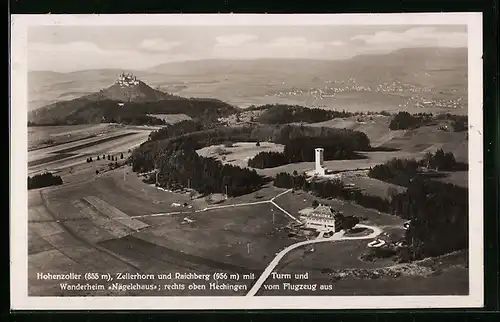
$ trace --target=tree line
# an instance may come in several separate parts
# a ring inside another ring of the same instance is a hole
[[[237,196],[247,194],[255,191],[261,188],[268,180],[262,176],[258,175],[255,171],[227,164],[223,164],[219,161],[212,158],[201,157],[193,149],[180,149],[182,150],[162,151],[163,156],[158,161],[158,182],[159,186],[171,189],[188,188],[193,189],[203,194],[220,193],[227,193],[228,196]]]
[[[287,126],[253,125],[238,127],[220,127],[197,131],[201,128],[197,122],[180,122],[178,126],[174,125],[161,130],[151,135],[151,139],[133,151],[130,159],[134,171],[144,172],[156,169],[160,169],[159,165],[167,160],[176,160],[192,168],[199,167],[212,169],[207,179],[196,171],[197,182],[202,185],[201,181],[205,181],[204,185],[199,187],[204,192],[221,192],[220,187],[226,185],[223,171],[232,173],[234,179],[229,183],[234,187],[233,191],[243,191],[238,187],[246,185],[251,190],[266,181],[253,170],[234,168],[229,168],[220,163],[219,167],[214,166],[211,159],[198,156],[195,151],[205,146],[243,141],[272,141],[290,146],[291,153],[297,153],[291,147],[301,143],[295,140],[307,141],[312,134],[319,140],[341,143],[347,147],[369,147],[369,140],[365,133],[349,130],[285,125]],[[165,177],[165,183],[173,185],[179,182],[186,186],[188,177],[193,176],[185,172],[187,168],[173,163],[162,168],[160,177]],[[170,158],[182,152],[188,162]],[[169,174],[169,172],[179,172],[176,174]],[[177,176],[185,178],[181,181]],[[310,157],[314,157],[312,152]]]
[[[102,160],[114,161],[118,161],[118,156],[107,155],[103,154],[102,156]],[[90,157],[87,158],[86,161],[88,163],[94,162],[94,157],[93,159],[91,155]],[[100,161],[101,160],[101,156],[99,155],[97,155],[95,159],[96,161]],[[120,153],[120,157],[119,157],[122,161],[124,158],[124,154],[122,153]]]
[[[200,121],[196,120],[183,120],[183,121],[169,125],[158,130],[151,132],[148,138],[149,141],[157,141],[190,133],[204,130],[206,128],[204,124]]]
[[[256,120],[257,122],[267,124],[282,124],[303,122],[304,123],[314,123],[326,121],[335,118],[343,118],[351,116],[355,114],[349,112],[343,111],[327,110],[319,108],[311,108],[295,105],[288,105],[277,104],[273,105],[265,105],[253,109],[256,110],[265,110]]]
[[[185,114],[193,118],[203,119],[207,122],[215,123],[219,117],[226,116],[237,113],[239,109],[219,100],[199,98],[186,98],[173,96],[172,98],[157,101],[137,102],[128,102],[120,106],[121,101],[107,99],[91,100],[84,97],[68,101],[58,102],[42,108],[30,112],[29,121],[31,126],[38,125],[61,125],[84,124],[92,124],[114,120],[118,122],[130,122],[134,124],[141,122],[147,122],[145,124],[158,124],[159,121],[146,116],[150,114]]]
[[[400,130],[413,129],[417,128],[421,126],[428,125],[432,120],[434,116],[430,113],[419,113],[413,115],[405,111],[401,111],[395,115],[390,122],[389,127],[392,130]]]
[[[285,153],[287,157],[264,153],[251,162],[253,167],[257,168],[265,162],[264,167],[278,164],[282,162],[299,162],[299,160],[309,161],[314,158],[314,148],[324,145],[331,148],[325,149],[327,158],[360,158],[352,150],[370,150],[370,142],[366,134],[362,132],[345,129],[341,129],[292,125],[265,125],[255,124],[238,127],[205,127],[198,122],[192,120],[177,123],[151,133],[149,140],[136,149],[132,155],[133,162],[138,169],[153,170],[157,152],[172,144],[181,145],[186,148],[196,150],[211,145],[253,141],[258,142],[267,141],[285,145]],[[282,159],[277,161],[273,157]],[[302,149],[298,152],[297,148]]]
[[[458,115],[447,113],[443,113],[445,114],[440,114],[436,116],[436,120],[446,120],[451,121],[451,126],[454,132],[459,132],[466,131],[468,128],[468,116],[466,115]]]
[[[221,186],[225,187],[229,179],[224,179],[227,171],[232,178],[229,182],[235,192],[244,191],[243,186],[248,186],[247,192],[266,182],[264,178],[257,175],[254,170],[244,169],[223,165],[218,161],[198,156],[196,150],[206,146],[233,143],[243,141],[269,141],[291,146],[302,143],[294,140],[308,141],[307,138],[315,137],[319,140],[341,143],[345,146],[364,148],[371,146],[365,133],[350,130],[286,125],[282,126],[256,124],[239,127],[219,127],[206,129],[195,121],[185,121],[165,128],[151,134],[150,139],[132,152],[130,159],[134,171],[145,172],[160,168],[161,172],[159,176],[164,178],[165,184],[174,185],[187,185],[187,179],[196,180],[200,186],[195,186],[205,192],[221,192]],[[207,178],[202,173],[195,172],[191,173],[188,169],[197,167],[211,169]],[[180,152],[187,160],[175,158]],[[170,160],[168,166],[159,166],[167,161],[164,160]],[[176,165],[174,160],[182,164]],[[213,161],[220,166],[214,166]]]
[[[421,259],[427,257],[437,256],[454,251],[468,248],[468,189],[451,184],[417,177],[408,187],[406,192],[392,196],[391,204],[393,213],[410,220],[410,225],[405,234],[405,241],[406,247],[400,249],[400,258],[404,260]]]
[[[157,125],[166,125],[167,123],[162,119],[152,116],[140,114],[133,115],[127,115],[109,116],[105,115],[100,122],[105,123],[118,123],[126,125],[148,125],[152,126]]]
[[[315,160],[315,148],[320,147],[324,148],[324,160],[348,160],[365,158],[363,156],[355,152],[354,148],[358,147],[361,150],[369,149],[369,146],[362,146],[362,144],[349,144],[353,141],[348,136],[340,137],[333,135],[322,137],[302,137],[289,140],[285,145],[283,152],[261,152],[248,161],[248,166],[256,168],[266,168],[280,166],[285,164],[301,162],[310,162]],[[365,140],[363,144],[367,143]]]
[[[419,127],[428,125],[437,124],[437,121],[451,121],[450,125],[454,132],[459,132],[466,131],[468,126],[468,117],[465,115],[456,115],[448,113],[435,115],[431,113],[423,113],[411,114],[405,111],[401,111],[394,115],[388,127],[392,130],[399,130],[414,129]]]
[[[462,249],[467,248],[468,232],[468,189],[451,184],[422,178],[418,178],[410,182],[406,191],[402,193],[395,193],[390,200],[381,197],[366,195],[359,190],[344,186],[341,180],[308,181],[306,175],[293,175],[286,173],[280,173],[275,176],[274,185],[281,188],[292,188],[311,192],[316,196],[322,198],[337,198],[352,201],[366,208],[376,209],[381,212],[397,215],[410,221],[410,227],[405,234],[405,246],[400,249],[399,256],[401,260],[415,260],[430,256],[436,256]]]
[[[469,167],[464,163],[457,162],[453,153],[451,152],[444,152],[441,148],[434,153],[428,152],[420,161],[413,158],[403,159],[399,159],[395,158],[383,164],[377,165],[369,170],[368,175],[369,177],[390,183],[406,187],[410,185],[411,181],[418,176],[422,177],[423,176],[431,177],[436,176],[443,176],[443,174],[438,172],[436,173],[428,172],[428,170],[445,171],[465,171]]]
[[[35,175],[32,177],[28,176],[28,190],[33,189],[43,188],[44,187],[63,184],[63,181],[61,177],[48,172],[44,173]]]
[[[238,133],[238,131],[212,129],[199,132],[195,132],[161,140],[148,141],[133,151],[130,160],[133,172],[146,172],[156,169],[158,173],[158,184],[162,187],[171,189],[186,188],[191,188],[203,194],[218,193],[226,193],[230,196],[236,196],[249,193],[257,190],[269,180],[257,174],[255,170],[224,164],[217,160],[200,156],[195,151],[209,143],[221,143],[231,138],[231,133]]]

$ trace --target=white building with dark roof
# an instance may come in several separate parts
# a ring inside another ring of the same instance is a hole
[[[306,228],[314,229],[318,231],[336,231],[336,215],[334,211],[329,207],[325,205],[320,205],[308,214],[301,215],[300,220],[304,223]]]

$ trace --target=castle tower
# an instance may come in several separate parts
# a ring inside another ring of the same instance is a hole
[[[324,155],[323,157],[324,149],[322,148],[316,148],[315,151],[315,173],[318,174],[323,175],[325,174],[324,161]]]

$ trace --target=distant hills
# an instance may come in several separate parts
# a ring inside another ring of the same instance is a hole
[[[229,75],[235,73],[252,74],[263,74],[270,73],[291,75],[295,74],[316,75],[320,77],[333,72],[348,71],[355,73],[368,67],[397,69],[405,68],[413,71],[423,71],[429,69],[467,68],[467,48],[426,48],[410,48],[397,50],[390,53],[380,54],[359,55],[349,59],[341,60],[283,59],[227,60],[213,59],[183,62],[176,62],[163,64],[147,69],[146,72],[162,73],[168,75],[204,75],[208,74],[217,75],[223,73]]]
[[[235,112],[236,108],[224,102],[214,99],[193,99],[176,96],[154,89],[135,76],[121,74],[113,85],[95,92],[74,99],[56,102],[31,111],[28,115],[28,121],[33,125],[47,125],[80,124],[106,122],[125,122],[135,124],[143,122],[152,123],[151,114],[185,114],[194,118],[203,116],[207,119],[211,119],[229,115]]]
[[[55,102],[69,100],[88,95],[93,95],[103,89],[110,87],[110,84],[114,84],[119,74],[123,72],[122,70],[112,69],[105,69],[101,70],[89,70],[66,73],[62,73],[47,71],[31,71],[28,75],[28,85],[29,109],[32,110]],[[148,80],[148,84],[155,74],[138,71],[130,71],[141,80]],[[164,75],[159,74],[162,79]]]
[[[440,99],[448,99],[448,96],[467,98],[467,48],[411,48],[398,50],[387,54],[362,55],[346,60],[270,59],[246,60],[206,60],[179,62],[162,64],[148,70],[132,71],[137,77],[149,84],[150,88],[182,97],[192,97],[215,98],[237,106],[261,105],[277,103],[310,106],[314,104],[334,109],[351,109],[350,102],[356,102],[355,109],[369,109],[371,105],[377,104],[384,109],[389,109],[407,100],[412,93],[388,93],[383,95],[360,93],[350,93],[336,100],[332,99],[320,102],[302,97],[281,94],[295,90],[307,90],[321,88],[333,82],[355,79],[357,84],[364,86],[377,86],[383,83],[399,82],[413,86],[429,88],[435,93],[444,93]],[[55,102],[68,100],[88,95],[94,95],[114,82],[121,70],[90,70],[67,73],[59,73],[39,71],[29,73],[29,109],[32,110]],[[109,89],[108,93],[103,93],[114,99],[113,89]],[[423,99],[435,99],[431,96]]]

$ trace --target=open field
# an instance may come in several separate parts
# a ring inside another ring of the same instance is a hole
[[[124,128],[124,125],[114,124],[103,123],[99,124],[73,125],[49,126],[32,126],[28,127],[28,150],[30,151],[51,146],[78,141],[103,135],[110,135]]]
[[[38,159],[28,162],[28,167],[32,167],[60,160],[65,159],[76,156],[78,156],[78,154],[70,153],[60,153],[62,154],[57,154],[48,156],[40,159]]]
[[[241,167],[248,167],[248,160],[254,157],[261,152],[283,152],[284,146],[280,144],[276,144],[271,142],[260,142],[260,146],[256,146],[256,142],[238,142],[229,147],[222,145],[216,145],[207,147],[197,150],[197,152],[200,156],[209,157],[213,157],[225,163]]]
[[[255,146],[255,142],[239,142],[230,147],[226,147],[223,145],[219,145],[207,147],[197,150],[199,155],[207,157],[211,156],[223,162],[228,163],[242,167],[248,167],[248,160],[261,152],[269,152],[271,151],[282,152],[285,146],[268,142],[262,142],[260,147]],[[375,152],[359,152],[366,157],[365,159],[351,160],[329,160],[324,162],[325,166],[332,171],[365,170],[376,165],[384,163],[394,158],[422,158],[426,152],[404,151],[394,151],[384,152],[379,151]],[[310,170],[314,168],[314,162],[298,162],[272,168],[260,169],[254,169],[260,174],[268,176],[275,176],[277,173],[284,172],[292,173],[294,171],[301,173]]]
[[[128,132],[130,133],[125,133],[121,134],[111,137],[102,138],[94,141],[82,144],[77,145],[72,147],[64,148],[61,149],[53,152],[54,153],[67,153],[74,152],[80,150],[84,150],[90,147],[97,145],[102,144],[125,137],[130,135],[137,134],[133,132]]]
[[[75,140],[71,142],[58,144],[28,152],[28,170],[30,174],[35,174],[46,170],[53,171],[77,166],[86,163],[87,157],[92,157],[95,161],[107,166],[107,160],[96,161],[98,154],[102,159],[102,155],[109,154],[119,157],[122,152],[126,158],[129,149],[133,149],[145,141],[146,141],[152,129],[150,128],[136,127],[132,128],[124,127],[117,128],[113,126],[113,130],[88,138],[84,138],[80,140]],[[55,132],[55,127],[43,127],[50,131]],[[60,131],[68,131],[67,127],[61,127]]]
[[[104,173],[92,181],[94,164],[74,168],[74,173],[63,175],[65,186],[30,191],[29,256],[30,295],[81,295],[81,292],[62,291],[54,282],[36,280],[36,272],[84,272],[89,271],[117,273],[124,272],[158,273],[179,272],[209,273],[222,272],[243,274],[254,273],[256,278],[279,251],[300,239],[288,237],[286,231],[278,229],[289,223],[289,218],[274,207],[275,222],[272,221],[271,203],[194,212],[204,206],[184,194],[166,192],[145,184],[126,167]],[[280,272],[310,272],[310,282],[334,285],[333,290],[314,293],[327,295],[378,294],[405,294],[404,287],[411,287],[414,294],[440,294],[448,291],[454,294],[462,294],[467,288],[466,270],[457,267],[427,277],[417,276],[401,276],[396,279],[386,278],[363,280],[349,277],[333,282],[322,269],[368,269],[384,267],[395,264],[390,260],[381,260],[371,263],[358,260],[370,240],[316,244],[312,253],[304,246],[291,252],[285,257],[276,270]],[[348,215],[355,215],[362,218],[362,223],[379,226],[384,232],[381,238],[398,239],[403,235],[403,219],[338,200],[318,200]],[[134,291],[92,291],[94,295],[245,295],[255,279],[238,282],[242,285],[240,290],[211,291],[209,287],[203,291],[186,290]],[[310,206],[315,197],[302,191],[280,195],[275,202],[293,215]],[[267,186],[259,192],[226,201],[218,206],[269,199],[286,190]],[[179,278],[166,281],[156,278],[150,281],[159,287],[185,282]],[[174,207],[172,202],[192,204],[194,208]],[[279,295],[262,289],[258,295]],[[444,281],[455,281],[454,286],[446,286]],[[291,295],[293,291],[281,291],[281,295]],[[202,283],[208,284],[215,281],[210,278]],[[389,292],[384,285],[394,286]],[[365,280],[370,287],[363,288]],[[45,198],[40,199],[40,190]]]
[[[440,178],[439,179],[439,180],[447,183],[450,183],[466,188],[468,187],[468,180],[469,172],[467,171],[458,171],[454,172],[448,172],[446,177]]]
[[[381,146],[399,149],[406,151],[417,152],[434,152],[438,149],[442,149],[446,152],[453,152],[457,160],[461,162],[467,162],[468,158],[468,147],[467,132],[448,132],[439,130],[437,126],[427,126],[406,132],[403,136],[391,139],[392,140],[386,142]]]
[[[389,128],[389,124],[391,120],[391,116],[375,115],[370,115],[368,116],[357,116],[346,118],[337,118],[322,122],[309,124],[309,126],[327,127],[356,130],[366,133],[370,141],[372,146],[380,146],[392,137],[396,137],[404,134],[404,131],[391,131]]]
[[[370,140],[372,146],[377,147],[385,147],[392,148],[411,153],[434,152],[438,149],[442,149],[446,152],[453,152],[459,162],[467,162],[468,156],[468,147],[466,135],[467,132],[448,132],[440,130],[438,125],[425,126],[412,130],[402,130],[390,131],[389,124],[391,120],[391,116],[373,115],[366,116],[358,116],[347,118],[338,118],[323,122],[309,124],[309,126],[321,126],[337,128],[344,128],[364,132]]]
[[[259,191],[248,195],[228,199],[213,205],[202,198],[191,200],[188,193],[176,193],[161,190],[146,184],[127,166],[106,172],[109,161],[103,160],[86,163],[84,159],[89,156],[125,152],[145,141],[151,129],[127,127],[94,137],[32,151],[30,161],[43,163],[30,166],[30,171],[45,169],[59,169],[64,182],[62,186],[50,187],[29,192],[28,252],[29,256],[29,295],[86,295],[80,291],[62,291],[58,282],[37,279],[36,273],[49,272],[147,273],[208,273],[221,272],[244,274],[253,273],[255,277],[240,281],[240,290],[212,291],[208,285],[214,281],[212,276],[203,281],[207,286],[206,290],[170,289],[164,285],[187,282],[177,277],[165,282],[156,276],[149,281],[159,290],[113,291],[109,290],[89,291],[89,295],[244,295],[279,251],[305,237],[289,237],[287,231],[282,229],[291,219],[267,201],[285,191],[268,184]],[[377,279],[361,279],[348,276],[334,282],[326,270],[378,269],[394,265],[391,259],[366,262],[359,259],[369,241],[346,240],[315,245],[312,253],[309,247],[300,247],[287,254],[275,270],[281,272],[310,272],[309,282],[333,285],[332,290],[314,293],[333,295],[357,295],[408,294],[406,288],[411,288],[413,294],[463,294],[467,292],[467,269],[459,265],[425,276],[381,277]],[[344,182],[353,184],[370,194],[385,195],[392,185],[366,177],[366,171],[351,172],[347,170],[366,169],[394,158],[420,157],[431,147],[422,145],[417,148],[407,142],[415,139],[406,134],[392,137],[384,143],[400,144],[403,150],[392,152],[366,152],[367,159],[359,160],[326,161],[325,165],[332,171],[348,171],[341,174]],[[276,204],[294,216],[311,205],[315,199],[344,213],[361,217],[361,223],[378,227],[384,232],[379,237],[388,240],[399,240],[404,234],[403,219],[340,200],[321,200],[308,193],[297,191],[284,194],[275,199]],[[246,166],[247,160],[262,151],[281,151],[283,146],[262,142],[259,148],[252,142],[240,142],[231,147],[215,146],[202,149],[197,152],[207,156],[211,155],[240,166]],[[314,167],[312,161],[270,169],[257,170],[268,175],[283,171],[305,171]],[[464,182],[467,172],[452,174],[447,180]],[[43,159],[58,156],[58,152],[73,152],[77,154],[58,160]],[[272,292],[261,289],[259,295],[278,295]],[[259,203],[254,205],[232,206],[242,203]],[[281,290],[279,296],[295,293]],[[203,210],[208,207],[220,207],[219,209]],[[188,207],[174,205],[187,203]],[[265,283],[277,283],[269,280]]]
[[[85,272],[89,271],[117,273],[126,271],[147,273],[172,272],[209,272],[220,271],[258,274],[279,250],[292,242],[286,232],[278,229],[289,222],[289,218],[275,209],[274,223],[270,204],[218,209],[195,213],[196,206],[189,210],[172,206],[172,202],[190,201],[186,195],[166,192],[142,183],[138,177],[125,168],[104,173],[94,180],[71,181],[72,176],[92,176],[92,169],[82,168],[82,174],[75,168],[75,173],[63,175],[65,186],[30,191],[30,221],[29,225],[30,263],[30,281],[34,281],[29,294],[57,295],[73,293],[63,292],[56,287],[47,289],[50,282],[36,280],[36,273],[51,271],[52,267],[59,267],[59,271]],[[227,295],[236,291],[217,292],[217,295]],[[191,212],[187,214],[165,214],[178,211]],[[100,258],[100,262],[90,262],[91,257]],[[166,294],[189,294],[188,290],[179,293],[171,292]],[[241,289],[236,293],[244,296],[245,290]],[[101,291],[93,295],[105,295],[107,291]],[[243,282],[249,287],[252,279]],[[148,295],[147,291],[132,294]],[[207,295],[214,294],[207,289]],[[186,217],[193,222],[185,222]],[[163,291],[157,295],[166,295]]]
[[[395,190],[399,193],[401,193],[407,189],[404,187],[385,182],[377,179],[371,178],[366,175],[365,176],[349,177],[343,177],[342,179],[344,183],[349,185],[353,185],[357,188],[361,189],[365,194],[369,195],[378,196],[384,198],[389,198],[390,196],[388,192],[391,190]]]
[[[137,234],[136,237],[156,244],[188,254],[213,260],[232,265],[241,267],[240,273],[247,271],[257,272],[265,267],[277,251],[294,242],[287,237],[286,233],[277,229],[288,223],[288,217],[276,211],[274,224],[272,221],[271,204],[243,207],[219,209],[198,213],[167,216],[163,218],[164,223],[153,228],[145,230]],[[193,222],[187,222],[183,219],[187,217]],[[218,269],[215,265],[212,269]]]

